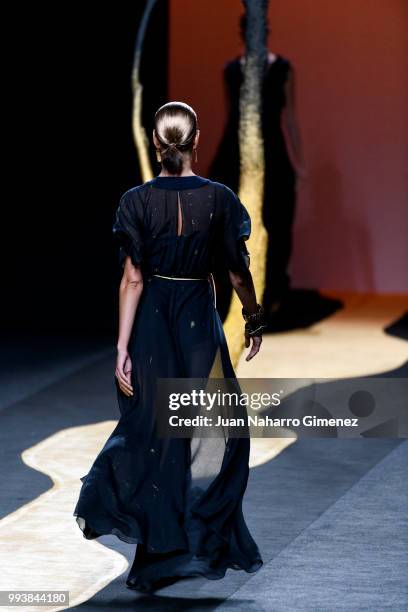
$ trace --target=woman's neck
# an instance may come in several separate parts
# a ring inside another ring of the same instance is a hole
[[[159,175],[157,176],[170,177],[190,176],[195,176],[195,172],[192,172],[191,167],[187,168],[183,168],[181,174],[176,174],[178,175],[168,173],[162,166],[162,169]]]

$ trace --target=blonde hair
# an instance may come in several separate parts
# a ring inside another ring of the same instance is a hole
[[[185,102],[169,102],[160,107],[155,114],[154,119],[154,127],[156,136],[160,144],[161,163],[170,174],[180,174],[183,167],[183,159],[182,152],[191,151],[197,130],[197,116],[194,110]]]

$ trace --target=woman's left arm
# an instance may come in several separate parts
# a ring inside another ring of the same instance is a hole
[[[125,395],[129,396],[133,395],[133,389],[131,383],[131,377],[132,365],[128,350],[128,345],[133,326],[137,308],[143,289],[143,278],[140,266],[135,266],[128,255],[125,260],[123,273],[119,288],[119,330],[117,346],[117,361],[115,374],[118,380],[119,386]]]
[[[284,86],[285,94],[285,104],[282,110],[282,126],[290,157],[298,179],[302,179],[306,178],[305,166],[299,128],[296,114],[295,101],[295,86],[293,69],[291,66]]]

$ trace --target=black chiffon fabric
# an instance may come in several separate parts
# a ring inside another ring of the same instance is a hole
[[[158,438],[155,433],[155,385],[158,378],[202,378],[213,377],[235,379],[210,277],[220,245],[228,267],[237,272],[246,270],[249,265],[249,256],[245,243],[251,232],[249,215],[237,196],[225,185],[194,175],[185,177],[157,177],[126,192],[120,200],[113,226],[113,233],[119,247],[119,264],[122,268],[127,256],[142,269],[144,284],[128,348],[132,364],[133,397],[127,397],[121,391],[115,378],[120,417],[114,430],[95,459],[87,474],[81,477],[82,487],[73,513],[85,538],[92,539],[104,534],[114,534],[125,542],[137,544],[135,558],[127,580],[128,587],[143,590],[155,589],[167,580],[199,575],[212,579],[222,578],[228,568],[254,572],[262,566],[261,554],[246,525],[241,508],[249,472],[249,438]],[[178,235],[178,200],[182,211],[182,232]],[[160,278],[156,274],[175,278]]]

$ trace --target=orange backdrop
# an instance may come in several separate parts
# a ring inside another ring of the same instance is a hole
[[[309,177],[299,194],[291,272],[295,286],[371,292],[408,292],[408,149],[407,145],[408,71],[408,5],[405,0],[344,0],[340,3],[323,0],[271,0],[269,13],[271,33],[269,48],[292,60],[296,72],[298,113]],[[241,51],[237,21],[243,9],[240,0],[219,0],[212,2],[184,0],[170,0],[169,99],[185,101],[197,109],[202,136],[196,172],[205,175],[221,135],[225,119],[224,97],[221,73],[223,63]]]

